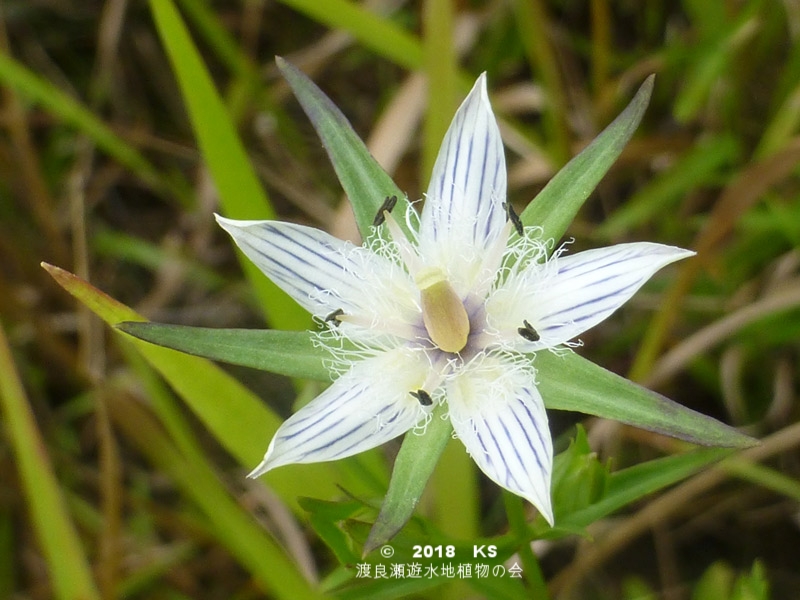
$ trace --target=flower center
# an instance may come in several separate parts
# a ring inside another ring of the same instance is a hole
[[[470,330],[470,323],[462,301],[450,284],[441,269],[435,268],[423,268],[415,275],[415,282],[420,292],[423,321],[431,340],[443,351],[455,353],[459,352],[466,346]]]

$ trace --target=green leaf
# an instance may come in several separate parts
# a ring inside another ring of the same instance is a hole
[[[618,117],[607,127],[582,151],[565,165],[526,208],[519,216],[524,224],[543,227],[545,239],[559,240],[562,236],[582,205],[618,157],[638,126],[649,102],[654,84],[654,76],[650,75],[644,82],[633,99]]]
[[[551,492],[556,523],[560,525],[562,516],[576,512],[594,504],[604,497],[607,491],[610,474],[608,467],[597,460],[597,456],[590,448],[585,429],[578,424],[575,437],[566,451],[562,452],[554,458]]]
[[[323,361],[331,358],[330,352],[313,344],[311,332],[294,331],[204,328],[143,322],[122,322],[116,328],[139,339],[201,357],[272,372],[286,376],[323,381],[331,381],[330,370],[326,368]]]
[[[160,191],[165,191],[183,201],[187,201],[188,193],[184,188],[168,180],[134,147],[130,145],[117,135],[90,110],[75,99],[39,75],[29,70],[9,55],[0,52],[0,82],[14,88],[27,98],[42,106],[50,113],[89,137],[100,149],[137,175],[142,181]]]
[[[379,516],[371,530],[363,551],[364,556],[393,537],[405,524],[410,518],[440,457],[452,435],[452,425],[446,414],[446,407],[441,403],[432,413],[424,434],[418,435],[413,430],[407,433],[396,459],[389,486]]]
[[[168,439],[159,425],[141,406],[130,402],[125,397],[109,399],[116,425],[144,456],[172,478],[187,498],[191,499],[205,516],[209,527],[216,537],[259,582],[263,590],[278,598],[293,600],[297,598],[313,599],[319,597],[281,544],[265,530],[228,490],[206,460],[193,460]]]
[[[557,355],[550,352],[538,352],[534,359],[539,390],[548,408],[581,412],[619,421],[647,430],[671,436],[701,445],[743,448],[758,444],[756,440],[712,418],[682,406],[665,397],[604,369],[572,352]]]
[[[232,33],[225,26],[225,21],[216,14],[211,3],[206,0],[178,0],[180,7],[203,40],[213,49],[216,56],[234,73],[240,78],[254,82],[258,81],[259,75],[254,65],[238,45]]]
[[[712,418],[682,406],[665,397],[606,370],[572,352],[557,355],[550,352],[539,352],[533,357],[540,391],[548,408],[575,411],[620,421],[644,429],[672,436],[697,444],[730,447],[745,447],[755,445],[757,441]],[[288,375],[326,381],[331,377],[323,361],[329,356],[324,349],[315,347],[308,332],[283,332],[268,330],[239,330],[209,329],[147,323],[121,323],[119,329],[141,339],[208,358]],[[428,436],[416,436],[421,444]]]
[[[171,0],[151,0],[150,5],[159,34],[177,78],[200,149],[214,181],[225,216],[238,219],[274,219],[276,215],[254,171],[234,125],[194,44],[185,25]],[[239,253],[241,264],[272,324],[284,329],[302,329],[308,326],[310,319],[307,313],[273,283],[266,278],[249,260]]]
[[[690,191],[720,180],[721,172],[737,159],[741,149],[740,141],[731,133],[700,139],[697,144],[686,152],[667,170],[655,177],[632,196],[597,228],[596,235],[603,238],[614,238],[626,232],[653,222],[668,211],[677,209],[677,205]]]
[[[417,38],[400,27],[391,20],[372,13],[361,4],[348,0],[279,0],[284,4],[306,15],[316,22],[324,24],[333,30],[341,30],[349,33],[367,48],[407,69],[415,69],[421,67],[423,60],[423,52],[421,44]]]
[[[13,360],[4,331],[0,327],[0,413],[3,417],[4,437],[13,449],[16,461],[16,466],[26,500],[26,508],[33,525],[50,574],[54,597],[66,600],[76,598],[94,599],[101,597],[94,582],[88,560],[67,510],[60,486],[46,452],[44,441],[36,425],[35,419]]]
[[[606,492],[598,501],[557,518],[556,523],[559,527],[571,528],[576,527],[583,528],[612,513],[646,496],[678,482],[706,467],[730,455],[733,450],[722,448],[702,448],[690,452],[649,461],[611,474],[608,479]]]
[[[281,424],[281,420],[255,395],[233,378],[209,361],[127,337],[152,367],[161,374],[223,446],[244,466],[251,467],[259,462],[270,438]],[[312,464],[301,466],[305,476],[299,478],[296,472],[278,469],[265,476],[273,490],[296,511],[301,512],[297,502],[298,496],[314,496],[331,497],[338,493],[337,484],[346,485],[356,493],[360,491],[373,492],[366,482],[356,477],[347,477],[347,471],[335,465]],[[66,290],[112,326],[124,321],[143,321],[142,317],[128,307],[111,298],[76,276],[57,267],[42,264],[49,274]]]
[[[365,507],[358,501],[340,502],[332,502],[308,498],[303,498],[299,500],[301,506],[310,513],[309,522],[317,535],[335,554],[340,564],[345,565],[359,563],[359,557],[353,549],[353,543],[339,525],[343,521],[353,518]]]
[[[278,56],[277,64],[318,134],[328,154],[343,188],[351,203],[362,238],[368,238],[376,214],[387,197],[396,196],[398,200],[395,210],[397,214],[404,215],[407,207],[405,196],[386,172],[372,156],[347,119],[330,99],[307,77],[295,67]],[[399,218],[398,223],[405,228],[405,219]]]

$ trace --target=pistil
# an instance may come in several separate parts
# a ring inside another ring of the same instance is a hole
[[[461,299],[447,280],[442,271],[436,268],[424,268],[417,273],[415,281],[420,291],[420,298],[424,325],[432,341],[443,351],[455,353],[460,352],[466,345],[470,330],[469,319]]]

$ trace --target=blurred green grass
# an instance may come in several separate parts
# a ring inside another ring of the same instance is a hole
[[[20,433],[5,407],[0,428],[3,474],[0,597],[71,597],[60,581],[84,582],[92,572],[98,597],[249,598],[279,593],[269,582],[283,574],[260,568],[204,503],[219,493],[219,509],[253,531],[253,544],[279,539],[291,572],[311,591],[322,578],[324,590],[346,578],[345,570],[306,530],[302,511],[291,514],[261,485],[247,482],[236,462],[156,376],[65,295],[38,266],[41,260],[64,266],[153,320],[209,326],[262,326],[265,291],[256,296],[245,286],[230,246],[214,225],[212,214],[227,202],[253,202],[262,187],[279,217],[320,226],[346,238],[358,235],[332,168],[274,65],[273,56],[283,55],[311,76],[337,103],[412,199],[419,197],[448,119],[472,78],[485,69],[507,144],[511,199],[520,211],[560,166],[615,116],[650,72],[657,73],[654,97],[639,132],[569,229],[575,249],[621,241],[650,240],[696,249],[700,256],[690,265],[661,275],[613,319],[585,335],[581,353],[622,374],[629,372],[680,402],[766,438],[757,469],[733,469],[695,495],[676,487],[668,512],[654,498],[596,526],[593,560],[574,560],[575,538],[540,557],[546,580],[575,585],[560,597],[621,598],[633,577],[664,596],[686,597],[705,571],[720,560],[745,573],[760,559],[777,599],[800,589],[795,521],[797,462],[800,217],[797,168],[800,152],[800,14],[791,4],[766,0],[732,3],[700,1],[631,3],[518,0],[511,2],[254,2],[209,4],[198,0],[176,2],[224,101],[213,110],[227,111],[237,124],[244,148],[219,179],[200,158],[201,148],[225,149],[224,132],[204,141],[196,126],[214,113],[191,117],[146,3],[7,2],[0,8],[0,78],[3,106],[0,145],[0,316],[10,349],[0,394],[31,409],[42,445]],[[502,497],[478,478],[461,452],[440,466],[426,513],[447,534],[464,539],[506,532]],[[19,448],[27,442],[39,448],[38,460],[54,472],[65,510],[44,514],[73,531],[84,552],[67,552],[68,574],[60,577],[35,529],[43,523],[27,489]],[[604,423],[588,423],[593,446],[622,467],[676,450],[658,437]],[[293,388],[267,375],[236,372],[278,414],[289,414]],[[354,477],[385,478],[379,453],[341,466]],[[623,544],[602,543],[611,530],[629,532]],[[240,204],[238,217],[258,217],[256,208]],[[657,527],[636,525],[658,509]],[[364,484],[377,505],[381,486]],[[13,372],[23,380],[25,395],[15,392]],[[574,416],[552,418],[563,431]],[[198,111],[211,107],[197,89]],[[301,466],[286,479],[310,477]],[[427,88],[414,82],[420,74],[430,76]],[[458,598],[464,588],[443,591]]]

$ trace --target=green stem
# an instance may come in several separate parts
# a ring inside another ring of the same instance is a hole
[[[510,529],[515,535],[519,544],[518,551],[522,564],[526,580],[530,589],[529,597],[541,600],[548,598],[547,586],[537,558],[531,549],[530,534],[524,511],[523,499],[509,492],[503,491],[503,498]]]

